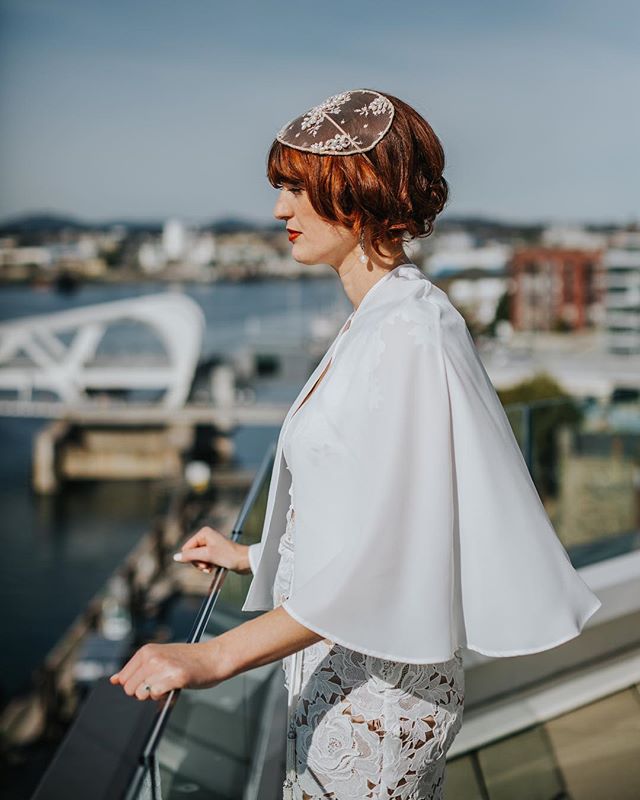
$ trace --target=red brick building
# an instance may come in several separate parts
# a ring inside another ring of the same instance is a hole
[[[605,292],[603,250],[568,249],[556,247],[537,246],[519,249],[514,252],[507,266],[511,285],[510,320],[515,330],[538,330],[543,331],[564,329],[579,330],[593,326],[601,318]]]

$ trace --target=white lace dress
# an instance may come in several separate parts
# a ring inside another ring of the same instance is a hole
[[[464,673],[460,650],[448,661],[424,665],[395,662],[356,652],[329,640],[324,639],[282,660],[288,690],[287,773],[283,789],[284,800],[315,800],[320,797],[341,800],[361,800],[376,798],[388,800],[442,800],[446,753],[462,724],[464,696]],[[279,543],[280,562],[273,588],[274,604],[278,605],[288,596],[292,585],[295,512],[291,504],[287,514],[287,525]]]

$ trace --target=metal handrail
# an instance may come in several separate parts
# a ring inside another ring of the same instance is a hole
[[[126,795],[127,800],[134,800],[140,791],[147,771],[153,769],[154,754],[169,717],[170,712],[177,699],[180,689],[173,689],[169,693],[161,708],[145,743],[135,772]],[[231,540],[235,542],[240,539],[246,519],[254,505],[261,489],[274,455],[276,444],[275,439],[267,450],[248,493],[239,512],[230,536]],[[203,602],[197,615],[186,643],[190,644],[198,642],[206,628],[218,598],[229,568],[218,566],[215,571],[209,591]]]

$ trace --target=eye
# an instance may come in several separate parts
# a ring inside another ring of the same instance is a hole
[[[294,194],[298,194],[303,191],[302,187],[298,185],[289,185],[277,184],[276,187],[278,189],[283,189],[290,192]]]

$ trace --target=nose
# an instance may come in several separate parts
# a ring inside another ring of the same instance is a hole
[[[285,220],[291,217],[291,212],[283,193],[283,190],[280,190],[273,211],[273,215],[276,219],[280,219]]]

